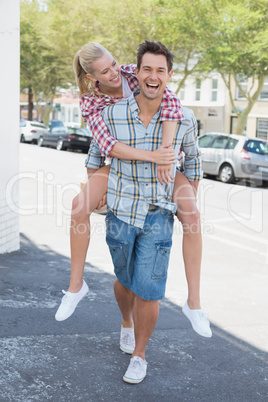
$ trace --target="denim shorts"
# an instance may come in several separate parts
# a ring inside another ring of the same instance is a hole
[[[170,252],[172,243],[173,225],[173,215],[170,211],[158,207],[148,211],[144,225],[142,229],[126,223],[120,220],[109,209],[106,218],[106,241],[109,247],[114,266],[114,271],[119,282],[125,287],[129,289],[142,299],[150,301],[160,300],[165,297],[165,292]]]

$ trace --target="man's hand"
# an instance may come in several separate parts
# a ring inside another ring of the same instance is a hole
[[[172,149],[172,144],[168,144],[170,145],[162,146],[161,146],[153,152],[153,157],[151,161],[151,162],[155,163],[159,165],[169,165],[174,163],[175,161],[175,152],[173,148]]]
[[[102,199],[99,203],[96,209],[99,210],[104,206],[106,205],[107,201],[107,193],[105,193]]]
[[[162,186],[163,184],[163,182],[168,185],[170,183],[174,182],[174,177],[173,179],[172,172],[173,164],[169,164],[171,165],[158,165],[157,168],[157,177]]]

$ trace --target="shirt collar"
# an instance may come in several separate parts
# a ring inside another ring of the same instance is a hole
[[[138,88],[137,90],[132,93],[128,99],[130,109],[132,114],[136,113],[135,112],[139,113],[140,111],[140,110],[136,101],[135,96],[139,94],[140,92]],[[161,111],[161,105],[158,111],[154,116],[152,120],[154,121],[158,119],[160,115]]]

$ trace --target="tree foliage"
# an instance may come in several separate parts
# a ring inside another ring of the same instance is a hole
[[[216,32],[211,38],[206,54],[211,67],[218,71],[221,75],[228,89],[233,109],[238,118],[237,133],[241,134],[246,124],[248,115],[258,98],[262,90],[264,82],[268,74],[268,3],[264,0],[250,2],[243,0],[227,1],[217,1],[215,7],[216,12],[215,17],[210,23],[210,27],[209,32]],[[235,103],[235,95],[232,90],[232,85],[233,81],[246,101],[246,105],[243,111],[239,111]],[[246,91],[241,87],[239,77],[247,77],[252,84]]]
[[[255,92],[247,93],[248,110],[252,107],[267,75],[268,39],[267,25],[268,5],[267,0],[193,0],[189,2],[182,0],[102,0],[45,0],[41,3],[47,7],[40,7],[40,1],[21,0],[21,78],[22,87],[33,88],[37,100],[40,93],[51,102],[57,87],[63,87],[75,82],[72,64],[75,53],[86,43],[92,41],[101,43],[111,52],[120,63],[135,63],[137,46],[146,39],[162,41],[174,54],[176,66],[180,78],[177,84],[177,93],[189,75],[195,74],[199,76],[213,70],[220,72],[231,94],[231,81],[241,74],[254,79],[259,85]],[[233,97],[231,98],[234,108],[239,117]]]

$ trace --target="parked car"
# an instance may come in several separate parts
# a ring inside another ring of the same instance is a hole
[[[41,135],[48,130],[48,127],[44,124],[38,122],[32,121],[21,120],[20,123],[20,142],[25,143],[23,142],[37,143],[38,140]]]
[[[92,138],[89,135],[87,130],[80,128],[76,128],[61,126],[57,126],[41,135],[38,140],[38,146],[48,146],[56,148],[58,150],[75,149],[79,149],[84,152],[88,152],[90,144]]]
[[[222,182],[231,183],[239,179],[245,179],[251,181],[268,181],[268,142],[260,139],[247,137],[240,135],[216,133],[208,133],[198,138],[198,143],[201,154],[203,172],[207,175],[217,176]]]
[[[60,126],[60,127],[64,127],[64,123],[62,121],[58,120],[50,120],[49,123],[49,130],[52,130],[52,128]]]

